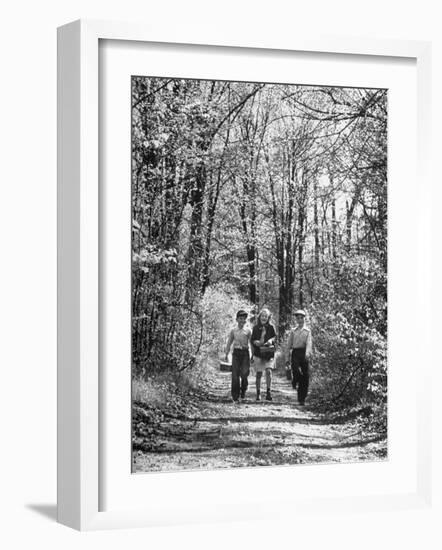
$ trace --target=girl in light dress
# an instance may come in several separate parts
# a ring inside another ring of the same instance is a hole
[[[266,400],[271,401],[272,399],[271,391],[272,373],[275,364],[274,357],[274,349],[276,338],[276,332],[274,326],[270,323],[271,317],[270,311],[265,307],[259,314],[257,322],[253,328],[251,337],[253,349],[253,364],[256,374],[256,399],[258,402],[261,398],[261,381],[264,371],[266,376]],[[265,350],[266,347],[273,348],[268,351]]]

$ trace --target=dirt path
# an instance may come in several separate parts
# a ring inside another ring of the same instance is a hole
[[[255,401],[254,375],[249,376],[249,388],[245,401],[234,405],[230,399],[230,373],[219,373],[211,382],[207,396],[199,401],[195,413],[185,417],[167,418],[156,437],[156,449],[150,452],[134,451],[134,472],[192,469],[207,469],[262,465],[287,465],[317,462],[351,462],[363,460],[378,460],[386,458],[386,439],[363,434],[357,424],[333,421],[317,413],[307,405],[303,408],[297,405],[294,391],[285,377],[277,373],[273,380],[273,402]]]

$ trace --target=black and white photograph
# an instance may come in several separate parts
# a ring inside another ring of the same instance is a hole
[[[359,3],[349,0],[311,2],[226,0],[216,5],[201,0],[53,2],[24,0],[3,5],[2,122],[2,313],[2,524],[0,546],[6,550],[77,550],[84,550],[134,548],[169,550],[385,550],[440,550],[442,506],[442,411],[439,339],[442,332],[442,189],[439,164],[442,117],[442,44],[439,1]]]
[[[132,473],[328,463],[347,463],[387,460],[387,137],[388,89],[170,78],[140,75],[131,78],[132,262],[131,266],[132,288]]]

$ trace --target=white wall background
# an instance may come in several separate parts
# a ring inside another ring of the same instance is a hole
[[[427,390],[434,395],[434,418],[435,502],[432,510],[396,512],[382,515],[325,516],[294,518],[292,525],[276,523],[214,525],[79,534],[55,523],[56,465],[56,27],[77,18],[115,19],[180,24],[190,28],[198,26],[245,28],[275,36],[309,30],[313,34],[340,34],[433,41],[434,152],[434,280],[435,312],[440,305],[441,262],[440,255],[442,233],[438,206],[441,201],[441,183],[437,163],[441,141],[438,132],[442,121],[440,103],[442,96],[442,46],[441,23],[437,1],[340,0],[288,1],[225,0],[216,2],[167,0],[160,1],[134,0],[65,0],[61,2],[18,0],[2,5],[0,111],[1,144],[0,179],[1,190],[0,235],[1,240],[0,295],[1,322],[0,333],[1,395],[0,468],[1,516],[0,543],[3,548],[93,548],[103,544],[109,549],[138,544],[152,548],[268,548],[289,547],[354,549],[377,548],[440,548],[442,539],[439,526],[441,514],[441,407],[439,397],[441,361],[434,359],[435,383]],[[435,314],[434,335],[440,339],[439,322]],[[412,330],[418,346],[419,331]]]

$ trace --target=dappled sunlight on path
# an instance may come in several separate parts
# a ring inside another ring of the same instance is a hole
[[[296,394],[289,382],[282,374],[275,373],[272,391],[273,401],[255,401],[254,375],[249,376],[249,389],[244,400],[237,404],[232,403],[230,397],[230,373],[220,372],[210,382],[207,395],[198,402],[198,413],[191,416],[170,416],[159,433],[154,451],[146,452],[139,450],[134,452],[134,472],[192,469],[207,469],[262,465],[287,465],[323,462],[354,462],[364,460],[380,460],[386,457],[386,439],[379,437],[368,437],[350,423],[338,423],[317,413],[307,405],[302,407],[296,403]]]

